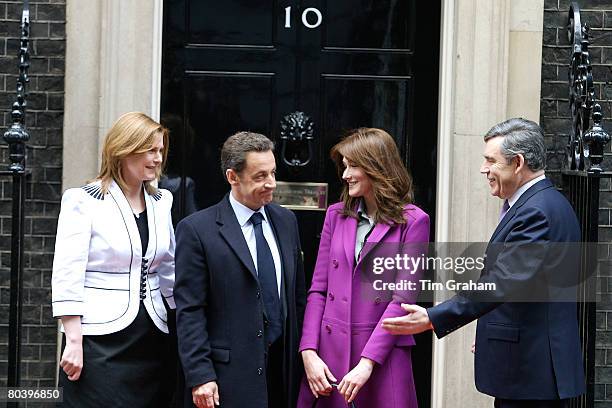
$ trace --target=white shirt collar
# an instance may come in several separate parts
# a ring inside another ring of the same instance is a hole
[[[238,222],[241,227],[245,226],[245,224],[249,222],[252,215],[256,212],[244,205],[234,198],[233,194],[230,190],[229,199],[230,203],[237,218]],[[265,211],[262,205],[257,212],[259,212],[263,215],[264,221],[268,221]]]
[[[510,208],[518,201],[522,194],[526,192],[529,188],[538,182],[545,179],[546,178],[544,174],[542,174],[542,175],[535,178],[526,183],[519,187],[515,193],[508,200],[509,208]]]

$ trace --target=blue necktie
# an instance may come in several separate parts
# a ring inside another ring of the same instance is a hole
[[[268,321],[265,333],[266,341],[270,344],[277,340],[282,334],[282,324],[280,303],[274,262],[271,250],[264,236],[262,226],[263,216],[260,212],[255,212],[250,219],[254,229],[256,241],[257,261],[257,267],[258,277],[263,297],[264,305]]]

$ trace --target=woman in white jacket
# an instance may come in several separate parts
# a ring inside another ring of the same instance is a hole
[[[171,219],[172,194],[156,187],[167,155],[168,130],[142,113],[132,112],[120,117],[108,132],[104,143],[100,173],[94,181],[82,187],[69,189],[63,195],[57,233],[52,280],[52,301],[53,315],[61,319],[64,335],[59,384],[64,390],[64,406],[84,407],[105,406],[145,407],[167,406],[174,384],[166,380],[175,373],[167,368],[167,358],[171,356],[165,303],[171,308],[175,307],[172,294],[174,279],[174,234]]]

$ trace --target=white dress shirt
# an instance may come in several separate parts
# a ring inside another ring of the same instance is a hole
[[[250,221],[251,216],[256,212],[245,206],[234,198],[230,191],[229,199],[233,210],[236,216],[247,244],[257,271],[257,257],[256,240],[253,225]],[[280,253],[270,224],[263,206],[257,212],[261,213],[263,217],[262,226],[263,234],[270,248],[274,262],[278,293],[280,298],[281,278],[281,262]]]
[[[526,192],[529,188],[538,182],[545,179],[546,178],[544,174],[542,174],[542,175],[535,178],[526,183],[519,187],[515,193],[508,199],[509,208],[510,208],[518,201],[522,194]]]

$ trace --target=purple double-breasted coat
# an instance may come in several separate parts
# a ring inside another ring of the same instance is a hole
[[[411,361],[411,347],[415,344],[412,336],[394,336],[383,330],[380,325],[383,318],[405,315],[398,302],[383,300],[380,296],[371,299],[360,292],[361,278],[357,270],[360,265],[355,263],[355,247],[357,220],[340,214],[344,204],[338,203],[329,207],[326,215],[311,287],[308,293],[300,350],[315,349],[339,382],[359,361],[362,356],[377,362],[368,381],[360,391],[355,401],[358,408],[417,408]],[[406,205],[404,213],[407,224],[377,224],[368,239],[368,243],[392,243],[429,242],[429,216],[415,205]],[[304,377],[301,384],[297,408],[309,408],[313,406],[314,398]],[[344,400],[335,390],[330,397],[320,397],[316,408],[335,408],[346,407]],[[366,258],[366,251],[370,248],[370,244],[364,248],[359,262]],[[412,291],[414,299],[403,299],[404,302],[416,301],[417,291]],[[413,274],[410,279],[418,280],[418,274]]]

